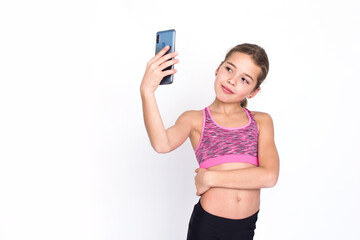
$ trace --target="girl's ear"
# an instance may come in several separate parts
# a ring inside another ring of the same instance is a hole
[[[259,86],[258,88],[251,93],[251,98],[255,97],[256,94],[260,91],[261,87]]]
[[[223,63],[222,61],[221,63],[218,67],[215,72],[215,77],[218,73],[219,69]]]

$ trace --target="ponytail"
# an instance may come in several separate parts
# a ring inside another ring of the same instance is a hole
[[[240,103],[240,105],[241,107],[246,108],[248,103],[247,100],[247,98],[244,98]]]

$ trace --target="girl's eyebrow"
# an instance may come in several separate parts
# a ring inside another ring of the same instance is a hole
[[[236,69],[237,69],[236,65],[228,61],[226,63],[230,64],[231,65]],[[249,74],[245,73],[244,74],[249,77],[253,82],[254,80]]]

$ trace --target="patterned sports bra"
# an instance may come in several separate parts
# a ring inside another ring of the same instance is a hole
[[[249,120],[247,124],[241,127],[233,128],[229,128],[221,126],[215,122],[210,112],[209,107],[203,108],[203,124],[200,141],[195,151],[196,158],[201,168],[207,168],[224,163],[239,162],[249,163],[258,166],[258,136],[259,134],[256,122],[253,115],[248,109],[244,108],[245,111]]]

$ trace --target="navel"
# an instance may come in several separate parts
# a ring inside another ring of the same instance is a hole
[[[240,194],[238,194],[237,197],[237,201],[240,202],[241,200]]]

